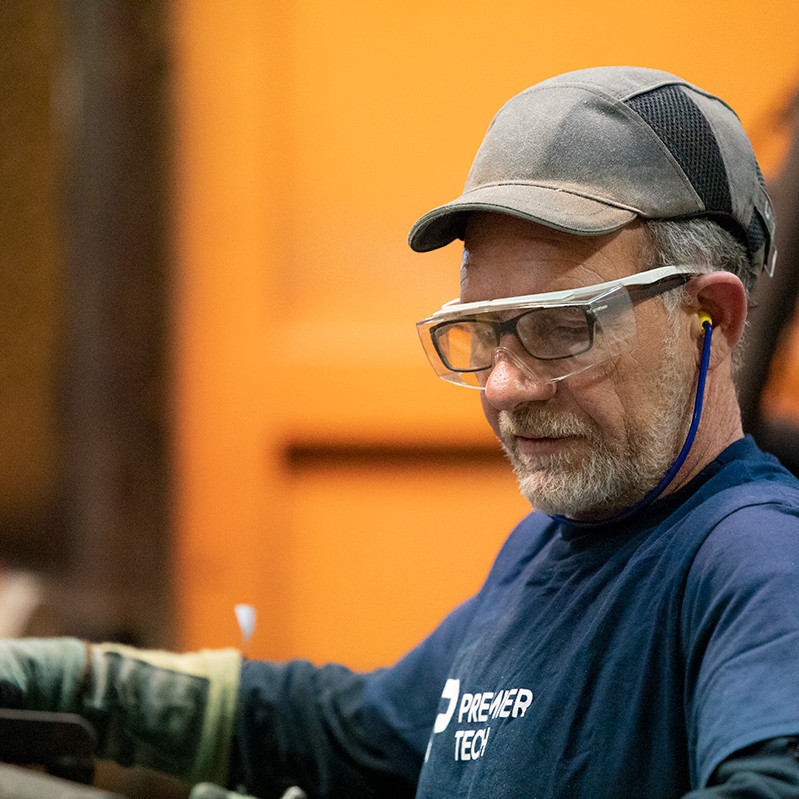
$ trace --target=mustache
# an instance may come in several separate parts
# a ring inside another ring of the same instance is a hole
[[[531,438],[555,438],[575,436],[594,438],[596,434],[595,429],[590,424],[571,413],[555,414],[541,408],[530,406],[507,411],[501,411],[498,418],[500,430],[504,435]]]

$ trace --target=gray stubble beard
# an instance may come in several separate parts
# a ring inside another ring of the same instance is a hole
[[[625,440],[615,448],[605,441],[598,428],[570,413],[554,416],[545,404],[530,404],[499,415],[500,441],[513,467],[522,495],[537,509],[551,515],[558,514],[576,518],[602,518],[625,509],[641,499],[657,484],[676,458],[688,429],[692,381],[671,340],[667,339],[662,366],[651,386],[656,399],[650,424],[625,419]],[[527,458],[515,447],[514,434],[535,437],[575,436],[580,443],[580,452],[568,451],[540,458]]]

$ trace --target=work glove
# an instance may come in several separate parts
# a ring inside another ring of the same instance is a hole
[[[0,707],[14,709],[41,710],[76,713],[79,702],[79,692],[84,681],[87,664],[87,646],[76,639],[75,638],[0,640]]]
[[[242,656],[234,650],[204,651],[187,654],[140,650],[115,644],[87,644],[72,638],[0,640],[0,705],[8,708],[77,713],[93,724],[98,736],[98,756],[127,766],[139,765],[181,777],[191,783],[206,780],[219,783],[226,782]]]

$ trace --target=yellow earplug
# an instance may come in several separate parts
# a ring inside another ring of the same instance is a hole
[[[707,312],[703,311],[699,311],[699,317],[700,327],[704,328],[704,324],[707,323],[712,327],[713,325],[712,318]]]

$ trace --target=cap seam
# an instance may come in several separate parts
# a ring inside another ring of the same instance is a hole
[[[482,183],[477,187],[466,192],[461,197],[465,199],[474,192],[491,187],[514,186],[527,186],[539,188],[583,198],[587,200],[595,201],[612,207],[642,215],[641,210],[629,205],[598,195],[594,195],[544,183],[533,181],[519,180],[517,181],[497,181]],[[500,207],[501,203],[489,203]],[[481,201],[475,200],[476,204]]]
[[[634,89],[628,93],[621,95],[612,94],[598,84],[586,81],[572,80],[550,84],[541,84],[530,87],[520,94],[532,93],[533,91],[558,90],[565,87],[578,88],[589,90],[597,94],[623,102],[662,87],[672,85],[684,87],[701,95],[710,100],[718,102],[731,112],[740,120],[740,118],[735,110],[721,98],[677,76],[664,75],[661,79],[644,88]],[[503,106],[508,104],[517,98],[511,97]]]
[[[624,101],[668,85],[675,85],[693,88],[692,86],[678,79],[664,77],[663,79],[646,87],[633,90],[629,93],[617,95],[594,83],[581,81],[566,81],[555,84],[533,86],[521,93],[523,95],[546,91],[560,91],[565,88],[575,88],[582,89],[612,100],[623,103]],[[517,98],[512,96],[503,106],[509,104]]]

